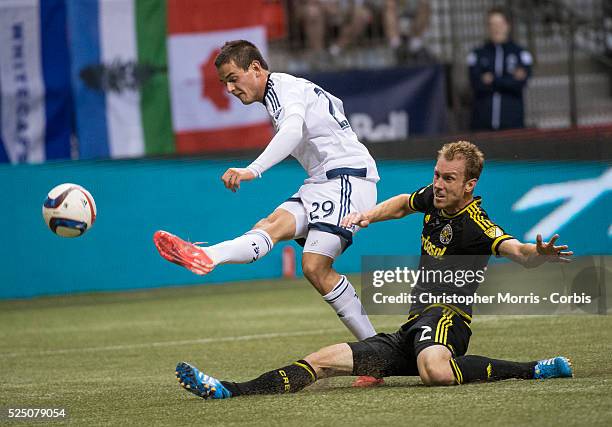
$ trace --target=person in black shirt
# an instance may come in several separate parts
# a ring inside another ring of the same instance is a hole
[[[500,226],[493,223],[481,206],[482,198],[477,196],[465,201],[466,205],[456,212],[451,213],[434,202],[435,194],[433,183],[411,194],[408,200],[408,207],[414,212],[421,212],[425,214],[421,239],[421,254],[419,269],[424,272],[431,271],[434,278],[433,272],[484,272],[490,255],[500,256],[499,249],[502,242],[513,239],[511,235],[506,234]],[[418,281],[412,291],[415,301],[412,305],[410,314],[422,311],[426,305],[419,296],[424,293],[440,296],[449,291],[447,282],[439,280]],[[474,294],[480,282],[476,280],[470,280],[466,283],[452,288],[454,294],[468,296]],[[469,322],[471,314],[471,304],[458,303],[454,306]]]
[[[469,304],[424,303],[418,302],[411,306],[408,321],[393,334],[381,333],[359,342],[343,343],[326,347],[290,365],[268,372],[253,380],[239,383],[218,380],[203,373],[189,363],[181,362],[176,366],[176,376],[183,387],[200,397],[217,399],[255,394],[272,394],[298,391],[322,378],[345,375],[367,375],[379,378],[390,376],[420,376],[425,385],[447,385],[515,378],[529,379],[573,376],[570,360],[561,356],[532,362],[516,362],[466,354],[470,337],[471,308]],[[506,257],[527,267],[536,267],[545,262],[569,262],[572,254],[566,245],[555,246],[558,234],[545,243],[539,235],[536,244],[521,243],[492,221],[481,207],[481,199],[473,194],[484,164],[483,153],[474,145],[464,140],[444,145],[439,152],[432,183],[411,194],[398,195],[379,204],[369,211],[348,214],[340,224],[345,227],[368,227],[371,223],[400,218],[416,212],[424,213],[421,247],[420,269],[424,271],[449,271],[485,269],[490,255]],[[413,295],[433,294],[438,295],[452,291],[457,295],[474,295],[477,286],[447,286],[434,282],[419,282],[413,289]]]
[[[510,21],[505,11],[500,8],[492,8],[487,15],[487,22],[489,38],[485,43],[469,53],[467,60],[469,71],[469,78],[473,93],[472,117],[471,130],[499,130],[525,127],[524,120],[524,112],[523,91],[532,73],[533,57],[527,50],[510,39]]]

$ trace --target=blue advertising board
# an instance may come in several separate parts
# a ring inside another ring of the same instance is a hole
[[[37,165],[0,166],[0,209],[3,227],[2,244],[0,248],[0,298],[14,298],[65,293],[132,289],[191,284],[274,278],[281,275],[281,247],[287,243],[280,243],[267,256],[253,264],[220,266],[206,277],[197,276],[160,258],[152,242],[152,234],[160,228],[192,241],[217,242],[239,236],[295,192],[306,176],[297,162],[284,162],[267,172],[262,179],[244,184],[238,193],[227,192],[219,178],[229,165],[236,166],[235,162],[200,160],[134,160],[136,161],[62,162]],[[532,241],[539,231],[547,238],[556,232],[561,235],[560,242],[568,243],[578,255],[611,253],[612,166],[602,162],[505,162],[489,161],[476,190],[483,198],[482,206],[494,220],[519,239]],[[352,245],[334,264],[343,273],[359,272],[361,255],[416,255],[420,253],[421,214],[415,214],[403,219],[375,224],[357,234]],[[82,237],[71,239],[60,238],[47,229],[41,215],[41,207],[48,190],[62,182],[76,182],[90,190],[97,202],[98,216],[94,227]],[[379,161],[378,201],[400,193],[410,192],[431,181],[434,161]]]
[[[448,124],[444,69],[442,65],[430,65],[420,67],[377,70],[352,70],[348,72],[322,72],[303,75],[309,80],[317,84],[343,101],[346,114],[353,129],[362,141],[375,142],[395,140],[403,140],[413,135],[433,135],[445,132]]]

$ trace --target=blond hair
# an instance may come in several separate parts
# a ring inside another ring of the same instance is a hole
[[[484,155],[477,146],[467,141],[457,141],[455,142],[445,144],[438,152],[438,158],[443,157],[447,160],[451,161],[457,158],[461,158],[465,159],[465,180],[478,179],[482,171],[484,164]]]

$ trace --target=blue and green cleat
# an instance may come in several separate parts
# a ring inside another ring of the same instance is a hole
[[[553,358],[538,361],[534,368],[534,379],[562,378],[565,377],[573,377],[573,372],[571,360],[565,357],[558,356]]]
[[[175,373],[180,385],[188,391],[204,399],[223,399],[232,397],[231,392],[218,380],[210,376],[206,375],[195,367],[185,362],[179,362],[176,367],[176,371]]]

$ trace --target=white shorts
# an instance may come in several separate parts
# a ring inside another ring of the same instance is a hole
[[[302,185],[298,191],[277,208],[285,210],[293,214],[296,222],[296,232],[294,239],[304,246],[304,252],[316,253],[335,258],[352,244],[352,235],[358,231],[359,227],[344,228],[340,227],[340,221],[351,212],[364,212],[376,206],[377,196],[376,183],[358,177],[347,175],[341,175],[327,181]]]

